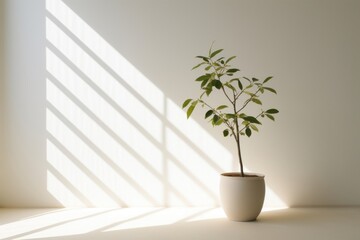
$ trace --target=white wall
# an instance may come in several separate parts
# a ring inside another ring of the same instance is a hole
[[[4,39],[3,35],[3,31],[0,31],[0,201],[1,203],[2,196],[2,192],[4,179],[3,178],[4,174],[3,172],[4,168],[2,165],[4,161],[4,156],[3,143],[4,145],[3,136],[4,136],[3,131],[3,124],[4,112],[3,107],[4,93],[3,91],[4,87],[3,82],[4,84],[3,64],[4,66],[3,59],[3,39]],[[3,29],[5,25],[4,22],[5,16],[4,18],[4,13],[3,9],[4,1],[0,1],[0,29]]]
[[[3,179],[4,189],[2,193],[3,198],[0,205],[7,206],[52,206],[52,202],[46,191],[45,140],[45,88],[44,84],[45,72],[44,66],[45,62],[44,35],[45,31],[44,16],[45,12],[44,1],[3,1],[6,20],[5,32],[3,33],[5,45],[4,57],[5,79],[4,93],[5,101],[5,130],[4,139],[5,155]]]
[[[58,1],[49,1],[46,10],[44,1],[7,0],[6,5],[5,51],[6,67],[6,140],[7,158],[3,160],[6,182],[0,201],[1,206],[17,206],[106,205],[114,202],[120,205],[146,205],[146,198],[149,205],[187,205],[216,204],[217,187],[214,180],[219,172],[237,169],[234,146],[231,141],[222,139],[221,132],[207,125],[202,118],[203,111],[197,111],[194,116],[195,122],[184,120],[185,114],[176,115],[183,100],[198,95],[197,87],[193,80],[197,73],[188,71],[196,62],[194,56],[206,53],[212,41],[228,55],[238,55],[237,63],[245,75],[261,77],[275,76],[273,84],[280,94],[269,100],[269,106],[277,106],[280,112],[276,123],[266,123],[259,134],[243,142],[245,163],[249,170],[265,173],[268,186],[274,193],[268,204],[277,196],[288,206],[311,205],[360,205],[360,187],[357,178],[360,130],[356,125],[360,120],[358,108],[359,97],[360,31],[360,1],[108,1],[92,0],[64,1],[65,5]],[[128,185],[134,186],[133,192],[120,192]],[[136,194],[143,194],[144,202],[136,202]],[[138,113],[143,113],[147,120],[138,122]],[[141,147],[134,128],[140,129]],[[156,146],[146,152],[145,145]],[[100,196],[94,203],[90,196]],[[64,7],[64,11],[58,9],[56,3]],[[125,116],[124,125],[118,123]],[[45,16],[48,20],[45,32]],[[133,125],[123,129],[129,122]],[[45,57],[47,47],[47,63]]]

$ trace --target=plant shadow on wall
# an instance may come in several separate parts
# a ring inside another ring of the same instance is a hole
[[[47,71],[46,88],[47,107],[46,111],[47,145],[47,189],[64,206],[118,207],[141,206],[218,206],[217,190],[219,173],[232,168],[234,161],[232,154],[193,120],[187,121],[184,113],[179,106],[164,94],[162,90],[148,79],[109,44],[72,10],[60,0],[46,0],[46,67]],[[268,197],[278,205],[284,203],[268,188]],[[216,162],[220,157],[222,162]]]

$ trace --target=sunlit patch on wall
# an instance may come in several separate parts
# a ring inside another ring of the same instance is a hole
[[[126,59],[61,0],[46,0],[46,67],[47,71],[46,88],[47,108],[46,112],[48,177],[48,191],[65,207],[78,206],[105,207],[146,206],[215,206],[219,205],[218,194],[219,173],[233,170],[235,160],[232,154],[193,119],[187,120],[184,112],[176,103]],[[268,189],[269,197],[276,199],[276,195]]]

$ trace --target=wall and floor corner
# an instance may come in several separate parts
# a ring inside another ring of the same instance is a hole
[[[266,123],[257,136],[243,142],[247,169],[265,173],[271,196],[266,203],[285,204],[290,206],[331,205],[360,205],[360,186],[357,180],[360,130],[356,125],[360,120],[360,114],[356,107],[359,101],[360,31],[359,1],[200,1],[193,2],[143,1],[114,1],[86,0],[73,1],[49,0],[45,1],[1,0],[5,26],[0,30],[4,46],[1,66],[6,69],[1,87],[2,120],[5,127],[2,136],[0,206],[9,207],[111,206],[136,206],[217,205],[217,176],[220,172],[237,169],[234,146],[230,140],[222,139],[221,132],[205,124],[199,110],[189,122],[179,107],[185,98],[196,96],[198,92],[194,79],[197,73],[188,71],[196,62],[193,56],[205,53],[214,39],[216,47],[225,48],[225,54],[238,55],[236,62],[245,74],[262,78],[274,74],[274,86],[279,92],[277,97],[269,99],[270,106],[278,106],[280,114],[276,123]]]

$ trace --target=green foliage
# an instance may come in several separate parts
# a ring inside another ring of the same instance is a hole
[[[192,100],[193,99],[188,99],[186,100],[185,100],[182,106],[182,108],[185,108]]]
[[[208,110],[205,115],[205,119],[211,116],[214,112],[213,110]]]
[[[192,113],[199,101],[200,100],[195,100],[197,101],[193,101],[187,111],[187,118],[189,118],[190,117]]]
[[[203,91],[198,99],[186,99],[181,107],[187,108],[187,117],[189,118],[200,101],[203,107],[209,108],[205,115],[205,120],[211,116],[211,122],[213,126],[225,125],[226,129],[223,133],[224,136],[232,135],[237,140],[244,130],[246,136],[250,137],[252,134],[252,130],[257,132],[260,130],[255,126],[260,124],[259,117],[266,117],[272,120],[276,120],[273,115],[279,112],[277,109],[272,108],[265,111],[261,110],[258,115],[252,116],[248,115],[244,112],[251,103],[258,105],[264,105],[259,97],[267,92],[277,94],[275,89],[266,85],[273,77],[271,76],[267,77],[262,81],[254,77],[234,77],[227,79],[241,70],[233,67],[228,63],[237,57],[235,55],[228,58],[222,57],[217,57],[224,49],[219,49],[214,51],[210,48],[207,56],[195,56],[201,61],[191,69],[197,69],[203,67],[205,72],[194,80],[200,83],[200,89]],[[209,97],[214,92],[223,93],[232,106],[232,112],[222,113],[221,110],[230,109],[228,105],[224,104],[217,107],[210,106],[204,99],[205,96]],[[236,127],[240,118],[244,128]]]
[[[245,112],[252,103],[255,107],[259,107],[264,104],[260,99],[263,94],[270,93],[277,94],[276,90],[268,86],[268,82],[274,78],[272,76],[266,77],[262,82],[259,78],[251,77],[234,77],[234,75],[239,74],[240,69],[232,67],[229,63],[237,56],[232,56],[228,58],[219,55],[223,50],[222,48],[212,52],[212,47],[208,51],[208,56],[195,56],[201,61],[191,69],[203,69],[204,73],[194,80],[200,83],[201,95],[196,99],[186,99],[181,107],[187,108],[187,118],[189,118],[199,102],[201,106],[208,109],[204,117],[206,119],[210,118],[210,122],[214,127],[222,125],[226,127],[223,133],[224,137],[233,136],[239,149],[239,157],[242,172],[242,165],[240,151],[240,136],[246,135],[248,137],[252,136],[253,131],[258,132],[259,130],[258,126],[263,124],[259,120],[260,117],[264,118],[265,116],[271,120],[275,121],[274,114],[280,113],[277,109],[271,108],[265,111],[259,108],[258,114],[253,115],[249,115]],[[205,101],[214,93],[223,94],[228,101],[228,104],[222,104],[218,106],[212,106]]]

